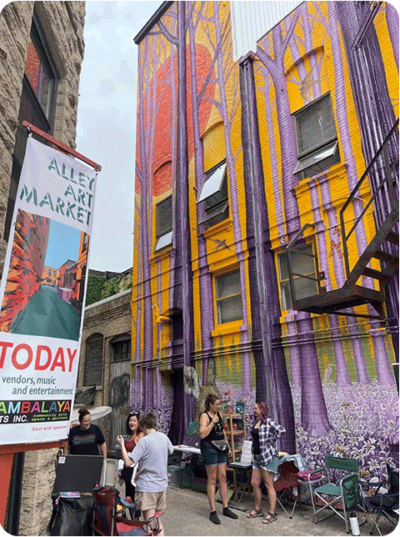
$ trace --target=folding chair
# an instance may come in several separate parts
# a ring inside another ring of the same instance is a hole
[[[297,475],[299,470],[292,460],[282,463],[279,467],[280,476],[274,483],[274,487],[277,492],[277,500],[279,504],[290,519],[292,518],[298,499],[298,486],[299,484]],[[291,494],[294,498],[294,504],[290,515],[283,504],[285,494]]]
[[[373,483],[378,486],[373,496],[368,495],[363,498],[363,502],[368,511],[376,513],[376,515],[373,521],[373,527],[370,533],[372,536],[374,527],[377,529],[378,533],[382,536],[378,523],[382,516],[388,521],[395,526],[397,525],[399,518],[398,509],[399,511],[399,473],[387,465],[388,478],[388,482],[383,482]],[[388,492],[385,494],[378,492],[383,487],[387,488]],[[367,485],[369,490],[370,485]]]
[[[162,511],[157,511],[154,516],[150,518],[145,522],[138,520],[127,520],[118,516],[115,516],[116,528],[118,537],[149,537],[154,535],[158,535],[161,531],[160,523],[158,519],[163,513]]]
[[[360,498],[358,480],[358,461],[355,459],[346,459],[325,455],[325,467],[315,469],[309,474],[308,479],[314,518],[316,524],[329,516],[335,514],[345,521],[347,534],[350,530],[350,526],[348,518],[348,510],[352,507],[360,503]],[[332,511],[325,517],[318,519],[318,515],[323,511],[328,509]],[[317,480],[312,481],[312,475],[321,472],[322,476]],[[343,509],[343,514],[339,510],[339,503]]]

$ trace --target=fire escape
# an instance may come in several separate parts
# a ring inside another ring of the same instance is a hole
[[[327,291],[322,284],[324,273],[319,272],[316,255],[304,252],[302,235],[306,227],[315,227],[307,223],[290,242],[287,249],[288,259],[289,281],[293,302],[293,309],[319,314],[329,314],[384,319],[385,285],[397,273],[399,265],[399,211],[398,126],[398,119],[348,198],[340,212],[340,222],[346,280],[341,288]],[[376,234],[358,258],[357,252],[357,230],[363,236],[366,223],[364,217],[368,210],[373,210]],[[305,255],[314,257],[316,277],[296,271],[296,260]],[[372,195],[361,212],[356,215],[357,200],[360,204],[360,193],[368,188]],[[315,280],[316,295],[304,296],[304,279]],[[368,304],[374,308],[368,308],[368,313],[360,313],[352,308]],[[375,269],[370,265],[373,260],[379,261],[381,267],[374,261]]]

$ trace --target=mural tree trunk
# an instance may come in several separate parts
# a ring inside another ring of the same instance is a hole
[[[296,25],[300,16],[300,12],[296,12],[291,18],[284,37],[282,25],[275,26],[272,31],[274,54],[273,58],[258,44],[257,49],[257,55],[271,77],[275,91],[275,103],[280,136],[281,164],[281,177],[284,202],[284,212],[288,237],[300,229],[299,215],[297,203],[292,194],[292,189],[295,185],[293,171],[296,161],[294,150],[296,146],[290,112],[284,64],[284,55],[289,41],[292,37]],[[300,350],[302,365],[302,407],[311,413],[311,417],[302,411],[302,422],[304,429],[308,432],[325,432],[330,429],[319,370],[318,357],[314,341],[312,323],[310,319],[305,319],[297,322],[299,334],[311,325],[308,335],[307,351],[302,344]],[[270,102],[266,102],[266,107],[270,106]],[[307,371],[307,375],[303,372]]]

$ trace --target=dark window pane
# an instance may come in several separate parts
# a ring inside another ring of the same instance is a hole
[[[300,274],[315,278],[316,277],[315,262],[315,258],[311,257],[313,253],[312,245],[309,244],[302,247],[301,252],[293,252],[291,257],[292,259],[292,269],[293,273]],[[289,280],[288,255],[284,252],[278,256],[280,282],[281,294],[282,310],[288,310],[293,308]],[[296,299],[300,299],[318,294],[318,286],[316,280],[294,276],[294,284]]]
[[[173,324],[172,328],[173,334],[173,340],[179,340],[183,338],[183,319],[182,312],[177,312],[173,314],[172,319]]]
[[[103,345],[103,335],[94,335],[86,341],[86,354],[85,367],[84,384],[87,386],[100,385],[102,380]]]
[[[131,340],[125,340],[123,341],[118,341],[111,344],[113,356],[113,361],[130,361],[131,357]]]
[[[157,203],[156,210],[156,234],[157,238],[158,238],[166,234],[172,230],[172,196],[170,196],[158,204]]]
[[[298,145],[299,155],[305,154],[315,149],[324,145],[328,142],[336,138],[336,130],[331,103],[330,96],[328,93],[327,95],[304,108],[304,109],[296,114],[297,129],[298,135]]]
[[[51,132],[50,124],[47,118],[27,80],[24,76],[21,98],[19,116],[19,122],[21,125],[24,120],[28,121],[40,129],[47,133]]]

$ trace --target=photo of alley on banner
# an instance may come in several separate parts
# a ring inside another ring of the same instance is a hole
[[[89,245],[91,235],[96,184],[98,172],[86,164],[36,140],[29,135],[17,194],[12,225],[0,290],[0,444],[11,444],[55,441],[68,436],[78,369],[81,331],[85,300]]]

